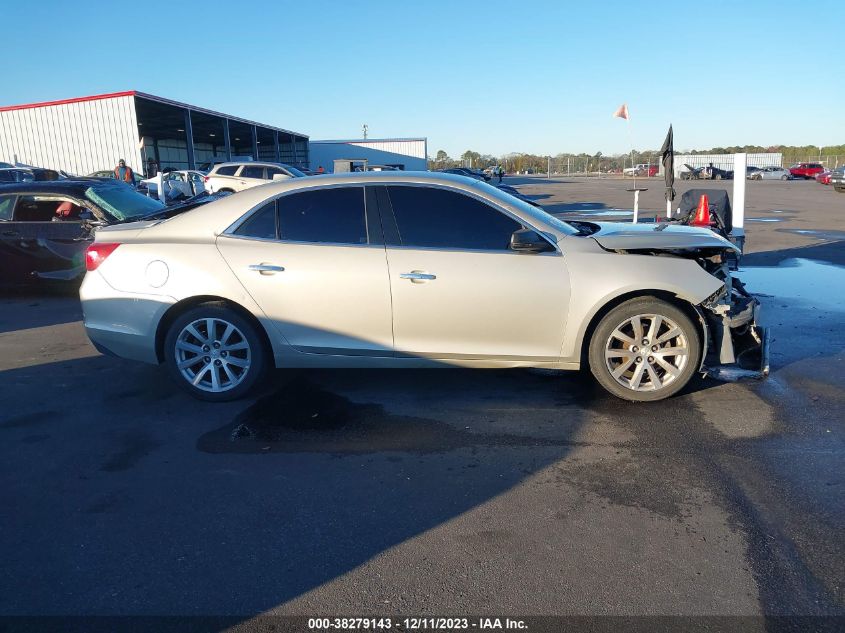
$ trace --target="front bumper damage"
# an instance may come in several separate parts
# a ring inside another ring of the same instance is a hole
[[[761,306],[759,300],[747,292],[741,281],[727,273],[724,288],[702,304],[702,311],[710,336],[710,340],[702,371],[715,377],[726,376],[730,373],[729,368],[739,370],[742,376],[763,378],[769,375],[769,330],[757,324]]]

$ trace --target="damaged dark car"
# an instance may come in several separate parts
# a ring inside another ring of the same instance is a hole
[[[99,227],[144,219],[162,214],[172,215],[189,209],[210,200],[211,196],[200,196],[176,207],[165,208],[162,203],[139,193],[129,186],[117,181],[80,178],[51,181],[35,181],[0,185],[0,284],[5,286],[31,283],[39,281],[79,281],[85,272],[84,252]]]

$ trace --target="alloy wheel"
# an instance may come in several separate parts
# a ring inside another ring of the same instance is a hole
[[[231,323],[221,318],[202,318],[189,323],[180,331],[175,344],[175,357],[177,369],[183,378],[195,387],[203,391],[214,393],[229,391],[241,383],[249,371],[251,364],[251,351],[249,343],[241,330]]]
[[[627,319],[621,323],[612,331],[605,344],[604,354],[606,366],[614,380],[627,389],[639,392],[663,389],[672,383],[683,373],[690,355],[690,344],[684,332],[673,320],[658,314],[642,314]]]

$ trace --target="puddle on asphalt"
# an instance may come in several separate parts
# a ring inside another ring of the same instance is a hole
[[[845,267],[809,259],[794,258],[785,260],[775,267],[742,267],[737,276],[743,281],[750,292],[774,297],[778,299],[788,299],[807,303],[816,308],[836,312],[845,311]]]
[[[845,240],[845,232],[832,230],[827,231],[823,230],[799,229],[776,229],[780,231],[816,237],[817,239],[828,240]]]
[[[581,212],[576,215],[584,217],[607,216],[633,216],[633,210],[619,209],[610,209],[606,210],[593,212]]]
[[[201,436],[197,443],[197,449],[210,453],[285,453],[314,452],[334,454],[362,454],[389,451],[424,453],[442,452],[466,447],[485,446],[565,446],[573,443],[564,440],[506,434],[476,433],[431,419],[390,414],[378,403],[354,403],[347,398],[320,387],[304,377],[296,377],[285,385],[258,400],[238,415],[232,423]]]
[[[721,381],[728,382],[759,381],[764,378],[763,374],[759,371],[745,369],[732,365],[725,365],[723,366],[718,366],[708,369],[708,375],[713,378]]]

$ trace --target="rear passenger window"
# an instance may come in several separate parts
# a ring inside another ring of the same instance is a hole
[[[215,172],[216,175],[230,176],[234,176],[234,175],[237,170],[238,166],[236,164],[231,166],[223,166],[218,168]]]
[[[403,246],[482,250],[509,250],[511,237],[522,225],[491,206],[461,193],[429,187],[389,186],[388,191]]]
[[[276,210],[276,205],[275,201],[265,205],[246,220],[235,232],[236,235],[247,237],[263,239],[277,239]]]
[[[240,177],[249,178],[264,179],[264,167],[248,166],[249,167],[244,167],[240,174]]]
[[[344,188],[320,189],[291,194],[278,199],[279,227],[280,239],[292,241],[349,244],[367,244],[367,238],[363,187],[347,187]]]

